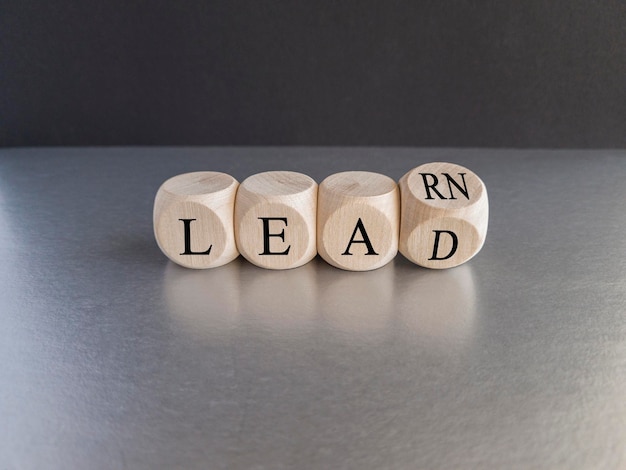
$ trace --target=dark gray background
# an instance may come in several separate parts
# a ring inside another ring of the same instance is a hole
[[[626,147],[626,8],[621,1],[588,2],[563,0],[523,2],[359,1],[328,2],[299,1],[139,2],[53,1],[0,1],[0,145],[399,145],[422,146]]]

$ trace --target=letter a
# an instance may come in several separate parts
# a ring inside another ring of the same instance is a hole
[[[368,251],[367,251],[366,255],[379,255],[374,250],[363,224],[361,218],[359,218],[355,227],[348,245],[345,251],[342,255],[353,255],[349,251],[352,244],[355,243],[364,243],[366,246]],[[357,230],[360,231],[363,238],[363,240],[354,240]]]
[[[180,253],[180,255],[209,255],[213,246],[211,244],[206,252],[193,252],[191,249],[191,237],[190,228],[191,222],[197,219],[177,219],[183,222],[184,226],[184,237],[185,249],[183,253]]]
[[[436,233],[432,257],[428,260],[445,260],[450,258],[454,255],[457,250],[458,246],[458,238],[454,232],[447,230],[432,230]],[[452,247],[449,253],[444,257],[437,257],[440,237],[441,233],[446,233],[450,235],[452,239]]]

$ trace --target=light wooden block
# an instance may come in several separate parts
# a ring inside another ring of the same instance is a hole
[[[233,220],[235,197],[239,183],[231,176],[223,173],[211,172],[193,172],[179,175],[169,179],[163,183],[156,194],[153,213],[154,232],[158,246],[169,259],[178,264],[189,268],[202,269],[221,266],[235,259],[239,254],[235,242]]]
[[[488,223],[488,199],[486,187],[479,177],[469,170],[459,165],[448,163],[435,162],[422,165],[410,171],[402,177],[399,183],[401,195],[401,221],[399,251],[408,259],[421,266],[438,269],[454,267],[466,262],[478,253],[484,244]]]
[[[285,171],[273,171],[253,175],[242,182],[237,194],[235,208],[235,235],[238,249],[247,260],[260,267],[271,269],[288,269],[300,266],[308,262],[316,256],[316,219],[318,186],[312,178],[300,173]]]
[[[320,256],[328,263],[339,268],[352,271],[364,271],[376,269],[386,264],[396,256],[398,249],[398,243],[400,216],[400,203],[398,186],[394,180],[382,174],[359,171],[351,171],[331,175],[319,185],[317,231],[317,245]]]

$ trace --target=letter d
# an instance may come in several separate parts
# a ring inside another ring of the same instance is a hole
[[[432,230],[436,234],[435,238],[433,251],[432,256],[429,260],[445,260],[450,258],[454,255],[457,250],[458,246],[458,239],[457,235],[453,232],[448,230]],[[452,239],[452,247],[450,251],[446,256],[442,257],[438,257],[438,252],[440,236],[442,233],[446,233],[450,235]]]

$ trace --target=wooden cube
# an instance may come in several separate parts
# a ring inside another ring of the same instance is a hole
[[[399,190],[395,181],[383,174],[359,171],[351,171],[331,175],[319,185],[317,231],[317,245],[320,256],[331,265],[343,269],[353,271],[365,271],[375,269],[385,265],[396,256],[398,249],[400,210]]]
[[[285,171],[273,171],[253,175],[242,182],[237,194],[235,208],[235,235],[238,249],[247,260],[260,267],[271,269],[289,269],[303,265],[316,256],[316,219],[318,186],[312,178],[300,173]]]
[[[485,186],[478,176],[469,170],[456,164],[435,162],[422,165],[410,171],[402,177],[399,183],[401,195],[401,221],[399,251],[408,259],[421,266],[438,269],[454,267],[466,262],[478,253],[484,244],[488,223],[488,198]]]
[[[201,269],[221,266],[235,259],[239,254],[235,242],[233,226],[233,218],[235,197],[239,183],[231,176],[223,173],[211,172],[193,172],[179,175],[169,179],[163,183],[156,194],[153,213],[154,234],[158,245],[165,255],[175,263],[190,268]]]

